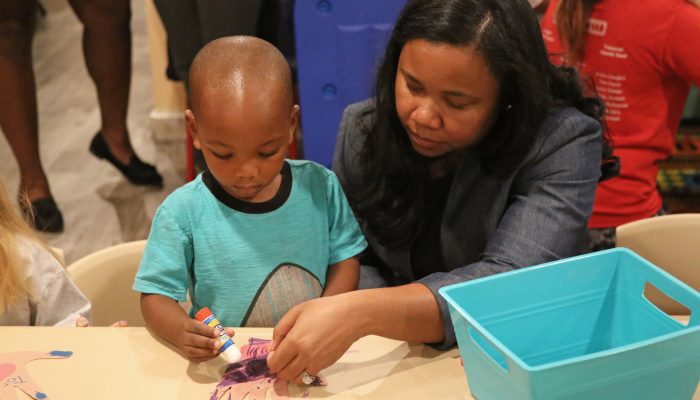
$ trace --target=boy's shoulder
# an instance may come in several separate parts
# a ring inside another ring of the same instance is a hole
[[[295,179],[301,178],[320,179],[327,179],[335,175],[332,171],[322,165],[310,160],[299,160],[287,159],[286,161],[290,166],[293,175]]]
[[[202,179],[202,174],[199,174],[195,179],[178,188],[168,195],[161,205],[164,208],[176,210],[186,208],[201,202],[202,196],[204,196],[208,190]]]

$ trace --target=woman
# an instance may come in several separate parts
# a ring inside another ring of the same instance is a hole
[[[581,75],[605,101],[607,110],[605,118],[606,129],[621,160],[620,177],[603,183],[598,187],[593,213],[589,223],[593,240],[592,249],[599,250],[615,246],[615,227],[626,223],[664,213],[661,197],[656,188],[658,162],[670,156],[674,144],[674,140],[691,84],[700,85],[700,10],[685,0],[648,0],[641,5],[637,0],[552,0],[542,21],[542,33],[553,63],[579,67]]]
[[[375,100],[348,107],[340,127],[334,166],[373,250],[375,275],[396,286],[362,290],[307,302],[291,309],[275,328],[273,349],[267,363],[280,378],[302,382],[302,376],[314,375],[337,360],[357,338],[371,334],[402,340],[429,343],[442,350],[456,344],[447,306],[437,292],[439,287],[577,254],[586,250],[586,225],[600,173],[602,138],[598,117],[602,111],[598,100],[583,98],[574,70],[554,68],[548,61],[535,16],[527,0],[410,0],[397,21],[377,75]],[[365,268],[365,281],[371,268]]]
[[[48,232],[62,232],[64,227],[63,216],[51,193],[47,177],[41,162],[39,148],[39,132],[36,83],[33,71],[32,45],[38,4],[37,0],[20,1],[12,0],[0,0],[0,93],[0,126],[16,158],[20,173],[19,198],[28,197],[20,203],[24,217],[33,216],[30,222],[36,230]],[[162,178],[153,165],[142,162],[132,147],[127,128],[127,114],[131,75],[131,61],[130,2],[125,0],[68,0],[70,5],[83,25],[83,52],[88,72],[96,87],[98,103],[101,115],[101,128],[93,137],[89,149],[97,158],[107,160],[133,184],[162,186]],[[66,164],[57,164],[57,169],[66,168]],[[66,109],[72,106],[66,103]]]

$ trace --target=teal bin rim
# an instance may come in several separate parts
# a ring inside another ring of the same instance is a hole
[[[696,298],[700,303],[700,293],[662,269],[654,265],[628,248],[619,247],[611,249],[562,259],[519,269],[442,287],[439,291],[440,295],[456,310],[466,319],[471,326],[500,352],[504,355],[508,364],[515,363],[518,367],[527,372],[536,372],[583,362],[637,349],[655,343],[700,331],[700,308],[691,310],[690,318],[687,327],[679,323],[682,327],[680,330],[631,344],[567,359],[534,366],[529,365],[514,353],[494,336],[451,297],[450,292],[467,286],[478,285],[483,282],[503,279],[507,277],[524,274],[535,269],[555,268],[559,265],[577,260],[602,256],[613,253],[624,253],[653,268],[665,278],[669,280],[681,290]]]

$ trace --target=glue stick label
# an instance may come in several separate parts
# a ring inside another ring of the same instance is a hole
[[[219,351],[223,352],[229,347],[233,345],[233,342],[220,323],[214,316],[208,307],[205,307],[195,314],[196,319],[204,324],[215,328],[219,334],[221,342],[224,342]]]

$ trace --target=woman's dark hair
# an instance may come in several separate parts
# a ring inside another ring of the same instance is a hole
[[[434,43],[471,47],[483,56],[491,72],[500,85],[500,115],[490,132],[478,146],[484,169],[494,174],[511,170],[522,161],[539,127],[546,117],[551,107],[558,105],[575,107],[584,113],[600,121],[603,111],[602,103],[596,98],[588,98],[583,95],[576,72],[570,68],[557,68],[549,62],[537,19],[527,0],[411,0],[402,11],[391,34],[384,56],[377,70],[374,106],[364,112],[371,116],[369,124],[360,127],[366,136],[365,144],[360,154],[364,187],[354,188],[350,195],[356,213],[383,245],[393,247],[409,244],[422,229],[424,222],[422,216],[425,203],[425,187],[430,178],[427,166],[427,160],[413,150],[397,113],[395,103],[395,82],[399,57],[404,45],[411,40],[421,39]]]

